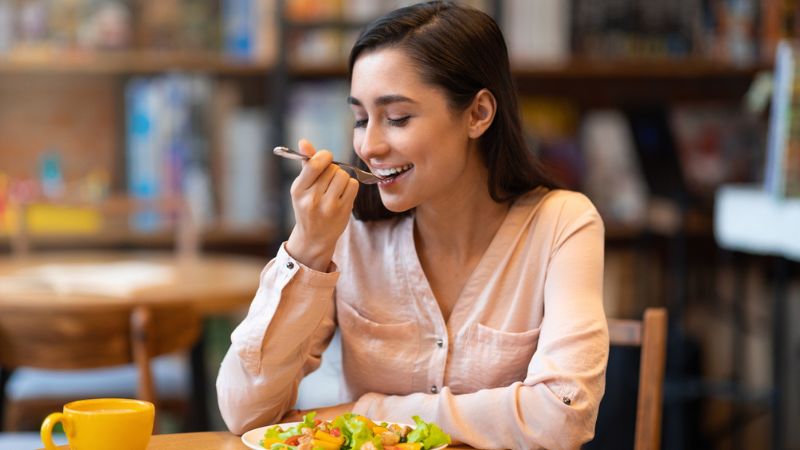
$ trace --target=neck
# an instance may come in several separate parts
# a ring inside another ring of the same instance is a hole
[[[481,183],[473,183],[463,189],[454,189],[448,196],[431,203],[418,206],[415,212],[415,238],[418,250],[437,255],[443,255],[464,261],[484,253],[503,221],[509,208],[509,203],[497,203],[489,195],[486,180]]]

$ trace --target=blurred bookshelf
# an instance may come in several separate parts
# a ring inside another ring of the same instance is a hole
[[[292,220],[284,217],[289,208],[281,191],[294,170],[285,163],[272,161],[263,152],[274,144],[292,142],[299,136],[321,137],[318,141],[340,155],[349,155],[349,134],[346,127],[349,111],[329,100],[321,114],[308,114],[308,108],[320,107],[303,90],[328,99],[346,96],[346,54],[359,29],[370,19],[398,5],[364,1],[254,0],[139,2],[99,2],[79,1],[63,4],[35,1],[23,3],[0,1],[0,23],[11,24],[16,35],[0,35],[0,75],[6,88],[70,97],[70,89],[84,97],[90,88],[75,79],[83,76],[90,85],[96,79],[102,101],[95,105],[97,116],[106,111],[104,145],[102,160],[109,168],[112,190],[122,190],[131,187],[130,145],[131,90],[153,78],[168,78],[151,84],[156,91],[166,89],[191,90],[194,84],[207,83],[200,107],[217,108],[221,101],[224,115],[240,107],[248,110],[242,122],[252,136],[255,120],[263,120],[262,151],[248,150],[235,157],[256,156],[251,165],[264,167],[253,174],[271,177],[248,194],[250,201],[263,192],[262,218],[280,225]],[[535,0],[476,0],[465,2],[496,16],[508,39],[514,74],[524,101],[556,98],[565,102],[581,117],[590,108],[656,105],[668,108],[680,101],[720,101],[734,104],[742,98],[756,74],[771,68],[769,42],[778,38],[775,24],[761,26],[768,20],[780,23],[780,2],[753,2],[748,10],[725,5],[714,11],[701,10],[691,2],[678,2],[680,6],[648,5],[645,9],[638,0],[606,2]],[[224,125],[207,118],[192,133],[203,132],[207,147],[200,156],[215,208],[205,219],[211,223],[224,223],[217,217],[226,203],[219,159],[232,143],[211,142],[225,132]],[[65,159],[93,153],[91,144],[85,150],[61,149],[59,143],[19,145],[20,138],[5,146],[12,151],[30,153],[63,152]],[[609,220],[610,236],[629,236],[634,226]],[[323,131],[314,131],[314,121],[325,115],[342,118]],[[550,131],[538,129],[535,118],[529,131],[547,146]],[[26,177],[36,178],[38,162],[28,157]],[[13,134],[40,134],[40,128],[25,124]],[[744,38],[719,24],[725,23],[746,27]],[[639,19],[652,21],[655,32],[638,23]],[[6,168],[21,164],[0,156]],[[13,96],[5,104],[23,101],[24,96]],[[77,86],[51,87],[65,81]],[[56,108],[70,108],[55,99]],[[172,84],[169,78],[186,77]],[[14,118],[12,105],[6,114]],[[561,134],[581,132],[577,128]],[[30,82],[31,75],[42,81]]]
[[[351,115],[345,102],[348,90],[346,56],[361,26],[382,13],[408,2],[292,0],[26,1],[0,0],[0,251],[8,246],[10,197],[45,189],[90,192],[95,197],[112,192],[141,197],[182,193],[196,206],[204,245],[210,249],[270,255],[268,248],[283,240],[292,221],[286,189],[298,167],[270,156],[269,149],[306,137],[344,159],[351,159]],[[713,241],[714,195],[719,185],[760,182],[766,145],[766,101],[762,81],[773,68],[775,46],[782,39],[800,38],[800,6],[793,0],[670,1],[622,0],[474,0],[465,2],[496,17],[507,40],[526,133],[531,144],[565,187],[582,191],[594,202],[607,224],[606,312],[617,317],[637,317],[645,307],[667,305],[683,333],[701,336],[699,347],[715,355],[728,345],[723,333],[712,334],[706,330],[731,326],[726,306],[734,294],[717,287],[737,278]],[[33,244],[147,248],[171,246],[172,233],[116,229],[67,239],[57,234],[32,236]],[[698,443],[691,429],[667,426],[665,448],[716,448],[717,442]],[[717,430],[738,416],[726,402],[713,398],[705,405]],[[766,277],[755,277],[749,283],[750,307],[758,311],[757,297],[768,289]],[[762,339],[765,325],[759,321],[744,338],[754,348],[769,352]],[[157,144],[138,124],[151,124],[156,135],[186,147],[177,157],[171,144]],[[708,363],[704,375],[726,380],[728,361]],[[741,441],[745,447],[758,447],[765,435],[757,423]],[[108,31],[87,35],[72,18],[76,13],[79,21]],[[696,397],[714,397],[715,388],[694,384]],[[174,94],[183,99],[176,105],[163,100]],[[152,183],[152,171],[158,171],[159,190]]]
[[[157,50],[127,50],[110,52],[73,52],[49,51],[38,54],[21,54],[0,58],[0,74],[38,74],[57,75],[80,74],[130,75],[141,74],[153,74],[173,71],[202,72],[235,76],[265,76],[271,68],[268,63],[243,61],[214,52],[193,51],[189,52],[174,50],[165,51]]]

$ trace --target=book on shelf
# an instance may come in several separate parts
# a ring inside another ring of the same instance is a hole
[[[81,49],[96,50],[109,50],[127,48],[132,44],[134,37],[132,8],[129,2],[86,0],[61,1],[33,0],[26,1],[0,0],[0,54],[16,52],[37,54],[41,52]],[[146,6],[150,2],[142,2]]]
[[[191,0],[125,1],[76,0],[66,1],[37,0],[0,0],[0,55],[11,53],[36,56],[78,50],[104,50],[137,49],[188,51],[203,53],[219,51],[238,60],[264,62],[273,60],[276,51],[277,27],[276,0],[239,0],[199,1]]]
[[[226,229],[239,230],[252,230],[272,223],[279,213],[273,181],[277,175],[277,164],[270,154],[269,144],[273,140],[268,110],[243,105],[243,95],[236,83],[229,81],[220,81],[215,84],[211,101],[211,178],[213,182],[219,220]]]
[[[645,225],[647,218],[649,193],[637,158],[633,135],[629,124],[623,112],[612,110],[589,111],[581,124],[580,142],[586,161],[586,173],[582,183],[582,189],[593,202],[606,222],[611,224],[638,227]]]
[[[800,38],[800,3],[795,0],[761,0],[761,19],[760,23],[761,41],[761,53],[762,61],[773,61],[775,57],[775,52],[780,41],[784,39]]]
[[[570,56],[570,2],[562,0],[510,0],[503,4],[503,16],[501,20],[510,58],[513,63],[522,65],[534,63],[559,63],[567,61]]]
[[[319,81],[295,83],[289,97],[287,128],[287,135],[288,141],[285,145],[295,146],[300,138],[308,139],[318,149],[327,149],[333,153],[335,159],[343,162],[352,160],[353,156],[352,137],[351,133],[353,117],[345,101],[349,92],[347,83],[343,81]]]
[[[269,133],[264,125],[267,121],[265,110],[237,108],[223,122],[223,146],[221,150],[220,199],[221,219],[226,226],[236,229],[242,229],[262,224],[269,213],[271,202],[267,192],[268,167],[274,163],[268,152]]]
[[[13,45],[14,36],[13,29],[14,24],[13,17],[13,11],[9,0],[0,0],[0,57],[10,51]]]
[[[127,144],[126,149],[128,192],[135,199],[150,200],[178,196],[185,198],[195,221],[202,224],[214,216],[209,169],[209,154],[208,119],[205,112],[211,93],[210,79],[200,76],[166,75],[147,78],[142,77],[134,78],[126,87]],[[152,231],[161,227],[164,219],[157,211],[142,211],[135,214],[132,222],[133,228],[144,231]]]
[[[756,150],[762,148],[766,135],[766,130],[759,117],[735,108],[717,104],[705,105],[679,105],[670,109],[670,125],[675,136],[676,148],[682,172],[685,178],[687,190],[696,198],[710,204],[713,200],[719,187],[727,183],[751,183],[760,178],[763,170],[763,154]]]
[[[219,24],[219,2],[184,0],[161,0],[156,2],[149,1],[137,2],[135,27],[137,45],[146,48],[185,50],[203,50],[219,48],[218,36]]]
[[[728,61],[738,65],[752,64],[756,61],[760,51],[759,39],[763,37],[756,33],[759,27],[759,15],[763,14],[766,3],[754,0],[727,0],[714,3],[703,8],[702,24],[700,37],[698,41],[697,52],[704,56],[716,60]]]
[[[651,196],[657,197],[678,203],[688,202],[688,197],[686,185],[676,146],[674,131],[671,126],[669,118],[669,110],[663,107],[642,107],[625,110],[634,144],[644,179]],[[683,203],[682,207],[689,206]]]
[[[566,188],[575,189],[579,188],[585,174],[585,162],[575,137],[577,133],[579,112],[576,105],[568,101],[549,98],[533,97],[522,97],[520,101],[521,118],[528,143],[543,163],[551,176],[558,184]]]
[[[800,197],[800,62],[798,51],[800,45],[783,40],[777,47],[774,75],[772,102],[771,106],[764,178],[764,189],[776,198],[789,197]]]
[[[658,59],[701,58],[726,61],[742,66],[756,62],[761,51],[762,41],[769,33],[759,29],[766,26],[762,15],[766,14],[769,2],[782,0],[726,0],[711,2],[702,2],[693,0],[658,1],[642,0],[573,0],[572,5],[571,25],[572,49],[579,57],[598,59]]]
[[[266,62],[274,60],[277,48],[276,0],[222,0],[222,19],[223,49],[225,54],[234,58],[247,61]]]
[[[582,57],[599,59],[614,58],[670,58],[691,56],[698,47],[697,30],[701,23],[702,15],[700,3],[694,0],[678,0],[666,2],[645,0],[572,0],[572,44],[574,53]]]

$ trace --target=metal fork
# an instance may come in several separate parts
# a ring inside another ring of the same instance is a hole
[[[349,164],[333,161],[332,163],[349,170],[353,173],[358,181],[364,184],[375,184],[383,180],[383,178],[369,172],[360,169]],[[278,146],[273,149],[274,154],[288,159],[303,160],[308,160],[309,157],[287,147],[282,146]]]

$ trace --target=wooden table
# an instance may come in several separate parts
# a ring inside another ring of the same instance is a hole
[[[169,282],[138,288],[126,295],[108,295],[80,292],[57,292],[45,285],[5,286],[0,285],[0,308],[11,307],[17,304],[40,304],[45,308],[57,301],[60,306],[69,305],[78,308],[85,308],[97,305],[105,307],[114,306],[125,308],[143,304],[192,303],[202,314],[220,313],[248,305],[255,293],[259,283],[259,275],[266,262],[260,259],[235,256],[203,255],[196,257],[178,258],[174,252],[147,252],[96,251],[82,252],[38,253],[22,257],[8,257],[0,259],[0,279],[49,264],[68,265],[97,264],[131,261],[155,264],[169,268],[173,275]]]
[[[147,448],[149,450],[183,450],[187,449],[196,450],[250,450],[241,440],[239,436],[226,432],[203,432],[201,433],[190,433],[174,434],[154,435],[151,440]],[[447,448],[454,450],[465,450],[472,449],[472,447],[462,446],[453,446]],[[69,450],[69,446],[65,445],[56,448],[64,450]]]
[[[94,307],[130,309],[138,305],[163,305],[173,303],[192,304],[199,313],[206,316],[243,309],[250,303],[258,287],[260,272],[266,262],[260,259],[235,256],[206,255],[182,258],[174,252],[142,252],[104,251],[76,252],[41,252],[24,256],[0,258],[0,279],[38,268],[48,264],[67,265],[106,264],[116,262],[150,263],[169,268],[172,276],[165,282],[134,289],[127,293],[104,294],[95,292],[58,291],[44,284],[28,283],[0,282],[0,312],[24,305],[29,308],[33,305],[46,309],[55,305],[64,308],[90,308]],[[207,383],[203,353],[202,336],[192,353],[193,391],[190,430],[208,430],[206,401]],[[0,389],[4,389],[1,382],[8,376],[0,376]]]

